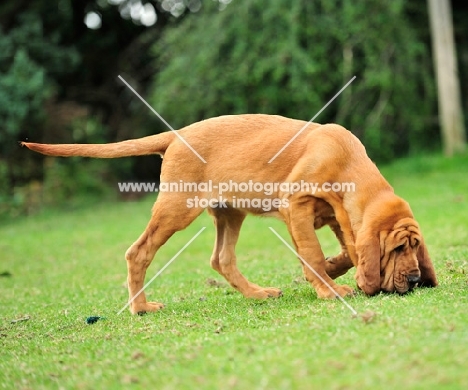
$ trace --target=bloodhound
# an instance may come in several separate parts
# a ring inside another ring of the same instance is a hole
[[[21,143],[30,149],[51,156],[76,156],[104,158],[158,154],[164,157],[161,173],[161,183],[211,183],[211,187],[196,185],[190,191],[161,191],[152,210],[152,216],[144,232],[126,252],[131,313],[153,312],[163,307],[162,303],[148,302],[144,293],[137,294],[143,287],[146,271],[157,251],[174,233],[185,228],[206,209],[213,219],[216,229],[216,237],[210,265],[247,298],[279,297],[282,292],[276,288],[264,288],[250,282],[240,272],[236,264],[235,247],[243,221],[248,213],[279,218],[285,222],[298,253],[317,274],[303,264],[304,276],[314,287],[319,298],[332,298],[336,297],[327,284],[341,296],[354,294],[351,287],[336,284],[333,280],[355,266],[357,287],[370,296],[382,291],[404,293],[417,285],[436,286],[437,282],[434,269],[418,225],[407,202],[395,195],[393,190],[367,155],[364,146],[351,132],[336,124],[321,125],[277,116],[252,114],[217,117],[195,123],[177,131],[109,144],[51,144]],[[314,230],[326,225],[331,227],[341,244],[342,252],[337,256],[326,260]],[[315,183],[317,189],[276,186],[273,191],[261,193],[254,188],[269,183]],[[221,192],[222,183],[238,183]],[[340,187],[340,183],[353,183],[354,189]],[[204,204],[196,199],[211,199],[208,207]],[[246,182],[256,185],[247,188]]]

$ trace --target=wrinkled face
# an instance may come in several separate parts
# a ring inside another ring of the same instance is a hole
[[[420,281],[421,273],[418,264],[417,251],[422,240],[418,224],[411,218],[404,218],[396,223],[391,231],[384,231],[380,233],[380,286],[382,291],[404,293],[414,288]]]

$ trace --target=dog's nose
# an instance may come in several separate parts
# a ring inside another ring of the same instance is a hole
[[[416,275],[408,275],[407,278],[410,283],[418,283],[420,280],[420,276]]]
[[[407,279],[411,289],[412,288],[413,288],[416,284],[420,282],[420,276],[418,275],[407,275]]]

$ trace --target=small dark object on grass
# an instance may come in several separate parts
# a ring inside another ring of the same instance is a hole
[[[99,320],[103,320],[106,318],[104,317],[95,316],[91,316],[86,319],[87,324],[93,324],[97,322]]]
[[[224,288],[228,286],[225,283],[217,281],[217,280],[210,278],[209,277],[206,281],[206,284],[209,286],[219,288]]]
[[[9,271],[5,271],[0,273],[0,277],[11,277],[13,276],[12,273],[9,272]]]
[[[366,311],[366,312],[355,315],[352,317],[355,318],[360,317],[364,323],[369,323],[373,322],[373,321],[377,315],[377,313],[373,311],[369,310]]]

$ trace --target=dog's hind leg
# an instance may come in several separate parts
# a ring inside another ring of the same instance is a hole
[[[217,208],[207,208],[208,214],[212,216],[213,220],[216,230],[215,242],[212,255],[210,260],[210,264],[212,268],[220,274],[223,275],[221,271],[220,264],[219,265],[220,253],[223,245],[224,239],[224,224],[221,217],[222,215]]]
[[[202,208],[188,208],[186,204],[186,198],[174,193],[168,194],[164,193],[160,193],[158,199],[153,207],[152,216],[146,228],[139,238],[126,252],[126,256],[128,271],[128,280],[129,297],[132,302],[130,306],[130,311],[134,314],[139,314],[158,310],[164,306],[163,304],[154,302],[147,302],[144,291],[137,295],[143,287],[147,269],[152,261],[158,249],[176,232],[182,230],[188,226],[203,210]]]
[[[245,213],[235,209],[222,209],[208,209],[209,214],[212,215],[216,229],[216,238],[215,245],[211,259],[211,264],[212,268],[222,275],[232,286],[246,297],[251,298],[263,299],[271,297],[278,297],[282,295],[281,289],[273,288],[264,288],[250,282],[242,275],[237,266],[235,251],[235,246],[238,240],[240,229],[245,218]]]

